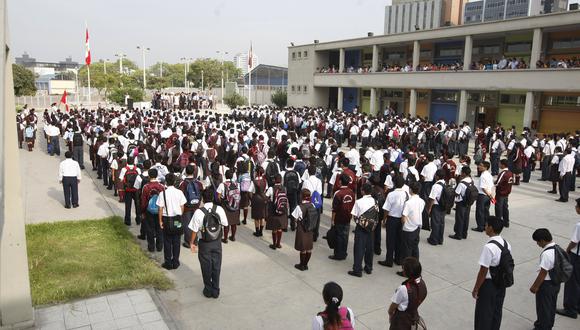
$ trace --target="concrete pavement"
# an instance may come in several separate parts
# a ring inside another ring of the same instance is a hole
[[[298,260],[298,253],[293,249],[294,233],[284,233],[282,240],[283,249],[274,251],[268,248],[271,238],[269,231],[259,240],[252,235],[253,223],[239,228],[236,241],[223,246],[223,256],[220,299],[207,299],[202,294],[203,285],[197,256],[182,248],[180,269],[165,273],[177,283],[174,290],[156,292],[162,311],[168,316],[168,322],[181,329],[263,329],[267,328],[306,329],[310,327],[312,317],[325,307],[320,293],[325,282],[334,281],[343,286],[344,294],[343,304],[351,307],[356,315],[357,329],[388,329],[387,311],[393,291],[404,280],[395,274],[398,269],[389,269],[375,263],[385,256],[375,257],[374,274],[355,279],[345,273],[352,268],[353,234],[350,238],[348,260],[339,262],[327,259],[331,252],[323,239],[315,244],[309,271],[301,272],[292,267]],[[512,244],[516,268],[516,284],[507,291],[503,317],[503,329],[532,329],[535,318],[535,298],[528,290],[535,277],[540,251],[530,235],[537,228],[546,227],[553,233],[556,242],[565,247],[577,218],[572,200],[580,196],[578,192],[571,194],[569,203],[557,203],[553,201],[557,196],[545,193],[550,187],[547,183],[536,180],[540,172],[536,171],[530,183],[515,187],[510,199],[511,227],[504,230],[503,236]],[[470,231],[467,240],[457,241],[446,238],[452,233],[454,212],[446,217],[445,242],[443,246],[432,247],[425,242],[428,232],[422,230],[420,247],[422,264],[429,294],[419,311],[430,329],[468,329],[473,327],[474,301],[470,294],[478,268],[477,263],[482,246],[488,240],[483,234]],[[67,210],[63,206],[62,189],[56,181],[59,158],[47,156],[45,150],[37,149],[33,152],[21,151],[22,166],[27,174],[24,178],[27,223],[47,221],[97,218],[114,214],[123,215],[123,206],[102,185],[102,181],[94,182],[89,178],[97,176],[90,169],[87,156],[80,191],[80,208]],[[556,316],[556,329],[579,329],[580,321]],[[330,201],[325,199],[325,211],[322,218],[321,233],[329,228]],[[161,262],[163,253],[150,253],[151,257]],[[130,231],[138,235],[138,228],[134,224]],[[475,223],[473,206],[470,223]],[[563,288],[559,296],[560,308],[563,294]],[[147,246],[140,240],[144,251]]]

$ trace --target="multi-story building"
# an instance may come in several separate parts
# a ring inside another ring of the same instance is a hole
[[[518,17],[531,16],[566,11],[568,4],[568,0],[482,0],[470,2],[465,5],[464,24],[468,24],[484,22],[494,21]]]
[[[468,121],[471,125],[501,123],[505,126],[530,127],[541,132],[572,131],[580,128],[580,69],[571,66],[580,66],[580,11],[573,11],[470,25],[457,26],[431,30],[293,46],[288,48],[288,103],[292,106],[319,106],[351,111],[356,107],[363,112],[376,114],[388,107],[412,116],[428,117],[432,120],[444,119],[450,122]],[[512,70],[501,65],[503,57],[511,59],[516,58],[520,68]],[[391,62],[396,69],[395,61],[408,65],[409,70],[383,70]],[[475,62],[487,64],[479,67],[468,65]],[[541,61],[548,63],[551,68],[544,68]],[[462,66],[455,66],[457,62],[468,63]],[[421,71],[416,68],[428,69],[433,71]]]
[[[248,64],[249,62],[248,53],[239,53],[234,56],[234,63],[237,68],[241,70],[243,75],[247,74],[248,72]],[[259,59],[254,53],[252,56],[253,61],[252,62],[252,67],[255,68],[259,65]]]
[[[385,7],[385,13],[384,34],[392,34],[423,30],[435,29],[444,26],[460,25],[463,17],[463,8],[464,0],[393,0],[392,5]]]
[[[34,72],[36,74],[40,76],[49,75],[55,75],[53,74],[73,69],[77,69],[80,67],[78,62],[73,61],[71,57],[66,58],[64,61],[56,62],[42,62],[38,61],[25,52],[21,57],[15,57],[15,63],[23,66]]]

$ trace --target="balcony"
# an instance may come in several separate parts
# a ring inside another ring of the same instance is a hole
[[[409,72],[346,73],[314,73],[314,87],[345,87],[399,89],[432,89],[473,90],[556,91],[576,92],[580,91],[580,68],[573,69],[544,69],[473,71],[443,71]]]

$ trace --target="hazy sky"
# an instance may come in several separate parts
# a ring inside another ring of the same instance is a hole
[[[247,52],[252,40],[254,52],[262,63],[287,66],[287,47],[292,40],[295,44],[310,43],[315,39],[325,41],[364,36],[370,31],[380,35],[383,31],[384,7],[391,0],[216,0],[212,1],[186,0],[92,0],[8,0],[8,8],[11,42],[14,56],[20,56],[25,50],[39,61],[58,61],[70,56],[81,63],[84,57],[84,29],[86,20],[89,26],[92,61],[103,59],[115,60],[114,54],[122,52],[141,66],[141,53],[135,47],[142,44],[152,49],[147,56],[147,65],[161,60],[174,63],[182,57],[218,57],[216,50],[228,51],[231,57],[238,52]]]

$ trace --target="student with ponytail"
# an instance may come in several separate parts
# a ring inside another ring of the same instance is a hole
[[[427,295],[427,289],[425,283],[422,279],[421,275],[422,269],[421,265],[417,259],[413,257],[408,257],[404,259],[402,266],[403,270],[403,275],[408,278],[397,289],[391,300],[391,304],[388,310],[390,325],[390,330],[409,330],[418,328],[420,329],[425,328],[423,322],[418,313],[418,308],[425,299]]]
[[[355,320],[353,312],[350,308],[340,306],[343,296],[342,288],[336,282],[329,282],[325,284],[322,294],[327,308],[322,312],[318,313],[314,318],[312,324],[312,330],[353,330],[355,325]]]

